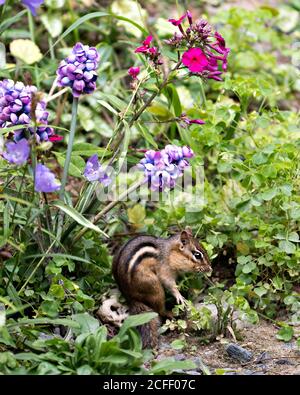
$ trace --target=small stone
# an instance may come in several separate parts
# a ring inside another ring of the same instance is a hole
[[[190,371],[186,371],[183,373],[190,375],[203,375],[201,373],[197,371],[192,370]]]
[[[243,370],[242,373],[244,375],[252,375],[256,373],[255,371],[249,370]]]
[[[249,351],[238,345],[233,343],[231,343],[224,347],[227,353],[230,357],[235,359],[241,362],[249,362],[252,358],[253,354]]]
[[[185,354],[176,354],[174,357],[174,358],[176,361],[180,361],[188,359]]]
[[[275,361],[276,364],[281,365],[293,365],[295,364],[290,361],[291,360],[285,359],[279,359]]]
[[[269,353],[265,351],[263,352],[257,357],[256,362],[258,364],[260,364],[269,360],[270,360],[271,357]]]
[[[254,372],[250,375],[264,375],[266,374],[262,371],[257,371],[255,372]]]

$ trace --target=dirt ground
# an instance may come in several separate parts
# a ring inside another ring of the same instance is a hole
[[[271,323],[264,321],[260,321],[260,323],[244,329],[240,331],[242,340],[235,342],[233,338],[224,338],[207,345],[201,345],[196,337],[189,337],[187,340],[188,346],[183,350],[178,351],[171,348],[170,344],[174,339],[178,338],[178,334],[170,333],[161,337],[161,345],[156,359],[160,360],[167,357],[172,357],[178,360],[201,358],[202,362],[205,364],[212,374],[241,375],[300,375],[300,350],[295,341],[285,343],[276,339],[277,328]],[[229,357],[225,349],[226,344],[235,343],[247,350],[253,353],[252,360],[246,363],[242,363]],[[223,372],[217,371],[222,368]]]

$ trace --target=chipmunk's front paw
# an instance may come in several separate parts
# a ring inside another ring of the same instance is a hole
[[[178,305],[179,304],[186,305],[187,304],[187,300],[180,294],[179,293],[176,297],[176,301]]]

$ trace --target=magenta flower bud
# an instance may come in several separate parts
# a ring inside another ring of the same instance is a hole
[[[146,46],[150,47],[149,46],[151,42],[152,42],[153,38],[150,34],[149,37],[148,35],[144,41],[143,40],[143,45]]]
[[[140,73],[140,67],[130,67],[128,70],[128,74],[134,79],[136,79],[138,74]]]
[[[190,11],[188,10],[187,9],[186,15],[188,19],[190,25],[192,25],[193,21],[192,20],[192,15]]]
[[[177,19],[169,19],[167,20],[175,26],[177,26],[181,25],[181,24],[186,17],[186,14],[184,14],[184,15],[180,17],[180,18],[176,20]]]
[[[157,48],[158,47],[150,47],[151,41],[152,43],[153,37],[151,36],[147,36],[145,40],[142,43],[143,45],[135,49],[135,53],[144,53],[146,57],[148,57],[153,62],[155,66],[158,66],[162,64],[163,63],[161,59],[160,58],[160,54]]]

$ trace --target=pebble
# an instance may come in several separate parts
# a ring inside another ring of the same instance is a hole
[[[269,361],[271,357],[271,355],[267,352],[265,351],[263,352],[257,357],[256,362],[257,364],[261,364],[266,362],[270,362]]]
[[[281,365],[293,365],[295,364],[291,361],[287,359],[279,359],[275,361],[276,364]]]
[[[185,374],[192,375],[201,375],[203,374],[197,371],[191,370],[189,371],[184,372]]]
[[[253,354],[249,351],[238,345],[233,343],[231,343],[227,345],[226,344],[225,349],[227,353],[230,357],[235,359],[241,362],[249,362],[252,358]]]
[[[174,354],[174,358],[176,361],[180,361],[185,360],[190,358],[188,357],[184,354],[176,354],[175,356]]]

